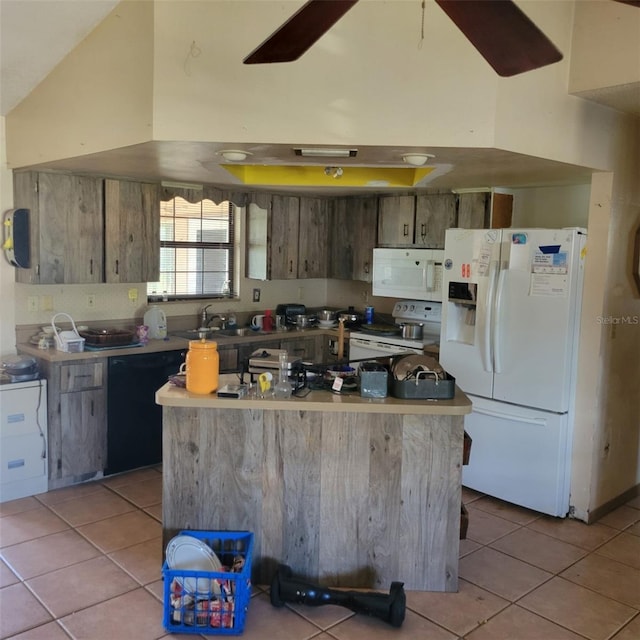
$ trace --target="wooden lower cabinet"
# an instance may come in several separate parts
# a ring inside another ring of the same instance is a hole
[[[286,349],[290,356],[301,359],[304,361],[314,361],[316,358],[316,354],[318,351],[318,337],[303,337],[283,340],[281,344],[281,349]]]
[[[91,476],[103,471],[106,466],[107,450],[106,409],[106,401],[104,388],[60,394],[60,435],[61,433],[59,462],[61,478],[73,478],[82,477],[86,475]]]
[[[43,360],[39,361],[40,370],[47,379],[48,404],[49,490],[54,489],[101,477],[107,464],[107,358],[85,360],[77,360],[72,363],[54,363]]]
[[[226,373],[236,371],[238,367],[239,355],[239,350],[236,345],[230,345],[228,346],[218,346],[219,362],[219,371],[222,373]]]

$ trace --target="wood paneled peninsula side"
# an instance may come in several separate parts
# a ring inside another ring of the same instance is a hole
[[[279,562],[289,564],[295,573],[325,585],[387,590],[393,580],[403,581],[409,590],[457,591],[464,415],[471,412],[471,402],[458,388],[452,400],[370,399],[315,390],[302,399],[230,399],[195,395],[167,383],[156,393],[156,400],[163,408],[163,532],[165,544],[180,529],[247,530],[255,533],[254,582],[268,584]]]

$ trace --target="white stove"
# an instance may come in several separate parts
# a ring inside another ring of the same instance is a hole
[[[350,331],[349,350],[349,358],[353,361],[369,358],[373,359],[403,353],[422,353],[424,345],[439,344],[441,323],[442,303],[425,301],[409,300],[404,300],[396,303],[392,314],[395,322],[398,325],[404,322],[421,323],[423,327],[423,337],[419,340],[403,338],[395,334],[387,335],[382,332],[378,331],[373,334],[362,331]]]

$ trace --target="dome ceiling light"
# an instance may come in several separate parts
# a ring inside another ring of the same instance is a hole
[[[428,160],[434,158],[435,156],[431,154],[421,153],[407,153],[402,156],[403,161],[407,164],[414,166],[421,166],[425,164]]]
[[[223,150],[219,152],[226,161],[233,162],[241,162],[247,159],[247,157],[252,155],[252,153],[247,151],[241,150]]]

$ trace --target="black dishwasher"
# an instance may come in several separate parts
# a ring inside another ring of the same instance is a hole
[[[107,414],[108,421],[107,438],[107,465],[105,476],[162,462],[162,408],[155,403],[155,392],[167,382],[169,376],[177,373],[181,363],[184,362],[186,351],[181,350],[144,354],[109,357],[107,393],[108,397]]]

